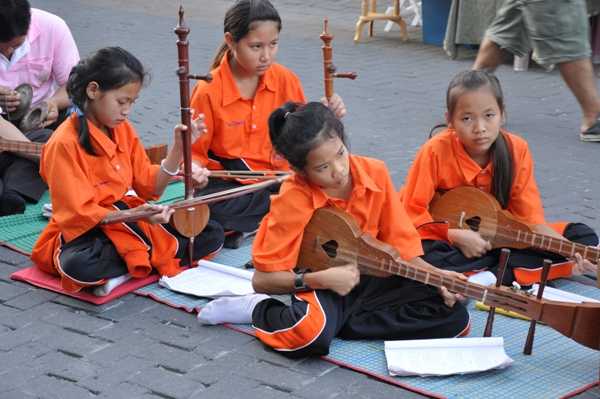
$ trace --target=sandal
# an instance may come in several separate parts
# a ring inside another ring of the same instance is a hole
[[[580,134],[580,140],[586,142],[600,142],[600,117],[598,117],[598,118],[591,127],[590,127],[585,131],[581,133]]]

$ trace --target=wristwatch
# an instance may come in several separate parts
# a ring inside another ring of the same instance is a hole
[[[294,292],[298,292],[307,291],[311,289],[306,283],[304,279],[305,272],[303,272],[295,274],[294,283]]]

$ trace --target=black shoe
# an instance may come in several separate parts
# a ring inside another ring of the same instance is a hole
[[[232,249],[236,249],[240,247],[243,241],[244,237],[243,233],[235,231],[225,236],[224,242],[223,247],[224,245],[224,248]]]
[[[580,134],[580,140],[584,142],[600,142],[600,115],[595,122],[595,123],[585,131]]]
[[[0,198],[0,216],[10,215],[24,213],[26,204],[24,199],[15,191],[6,191]]]

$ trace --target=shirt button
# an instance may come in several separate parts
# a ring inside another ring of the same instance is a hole
[[[253,110],[256,110],[256,106],[254,104],[252,107]]]
[[[252,129],[256,129],[256,124],[252,124]]]
[[[118,165],[115,165],[115,169],[118,170],[120,170],[120,165],[116,164]]]

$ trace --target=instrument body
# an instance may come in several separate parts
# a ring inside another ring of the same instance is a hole
[[[435,221],[447,221],[450,228],[459,229],[470,229],[479,233],[482,237],[490,242],[493,248],[501,248],[505,247],[517,249],[531,248],[555,253],[570,258],[579,253],[584,258],[595,264],[600,263],[600,249],[533,232],[529,225],[517,219],[507,211],[503,209],[493,196],[474,187],[464,187],[454,188],[432,202],[430,206],[430,212]]]
[[[379,276],[396,275],[438,287],[445,286],[449,290],[480,301],[490,306],[495,306],[514,311],[535,320],[543,322],[562,334],[592,349],[600,350],[600,304],[594,303],[577,304],[543,300],[513,290],[507,287],[487,287],[445,275],[442,271],[433,270],[407,264],[402,261],[397,251],[391,246],[363,233],[352,216],[340,210],[332,208],[321,208],[316,211],[304,231],[297,265],[316,271],[355,262],[363,273]]]

